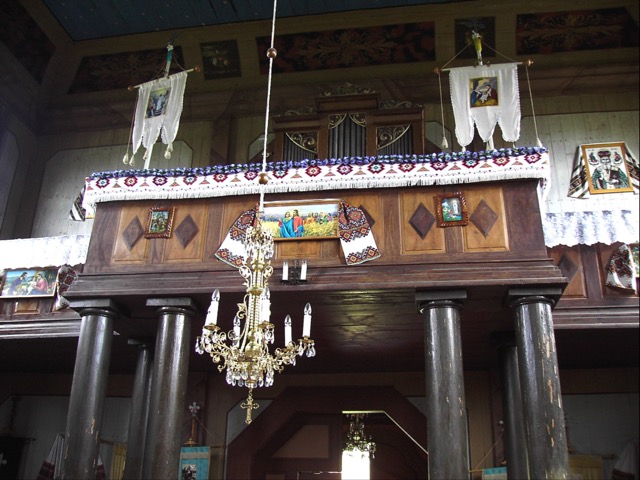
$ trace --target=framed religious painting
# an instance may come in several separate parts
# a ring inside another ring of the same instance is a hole
[[[599,194],[633,192],[633,188],[631,182],[626,160],[627,156],[624,142],[616,142],[614,143],[588,144],[581,145],[581,154],[586,169],[588,180],[588,186],[590,194]]]
[[[50,297],[54,295],[56,290],[57,268],[51,269],[29,269],[9,270],[5,272],[2,283],[1,295],[0,296],[4,298],[9,297],[15,298],[22,297]]]
[[[172,233],[174,214],[175,216],[175,207],[153,207],[149,209],[147,224],[144,233],[145,238],[170,238]]]
[[[339,200],[300,200],[298,201],[277,201],[265,203],[263,222],[263,227],[270,231],[275,241],[288,240],[323,239],[338,238],[339,234],[338,225]]]
[[[460,192],[435,195],[434,200],[438,227],[463,226],[468,224],[468,213],[464,194]]]

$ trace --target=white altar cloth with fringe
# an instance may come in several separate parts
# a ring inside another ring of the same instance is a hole
[[[323,160],[306,160],[294,162],[278,162],[268,165],[269,182],[263,186],[265,194],[291,192],[442,185],[528,179],[539,179],[544,187],[550,176],[549,156],[546,149],[528,148],[503,149],[484,152],[466,152],[446,154],[363,157]],[[234,164],[196,168],[120,171],[96,173],[86,179],[83,207],[90,217],[99,202],[161,199],[208,198],[235,195],[259,194],[262,186],[258,183],[259,165]]]

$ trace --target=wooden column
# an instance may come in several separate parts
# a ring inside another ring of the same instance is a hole
[[[445,291],[441,292],[417,292],[416,303],[425,320],[425,363],[428,449],[429,457],[429,479],[434,480],[469,479],[469,464],[467,416],[465,401],[460,326],[460,318],[461,302],[466,299],[466,291]]]
[[[519,375],[517,353],[514,336],[510,335],[510,339],[505,339],[499,347],[501,374],[503,411],[505,434],[504,441],[507,466],[507,475],[509,480],[519,480],[529,478],[526,432],[522,403]]]
[[[155,358],[152,377],[149,412],[143,468],[143,478],[175,478],[179,468],[180,450],[188,371],[190,342],[191,322],[195,312],[194,303],[190,298],[158,298],[146,300],[147,306],[158,307],[158,328],[155,349]]]
[[[114,328],[113,323],[118,314],[114,303],[109,298],[71,303],[71,307],[79,313],[82,318],[67,419],[61,479],[95,478],[106,389]]]
[[[146,430],[147,426],[151,387],[151,375],[153,356],[153,349],[147,340],[136,340],[130,339],[129,343],[135,345],[138,350],[138,358],[134,380],[128,432],[126,457],[123,480],[134,480],[142,478]]]
[[[568,455],[564,416],[560,387],[559,370],[556,351],[551,310],[554,301],[553,297],[560,295],[561,291],[540,289],[509,289],[510,305],[515,313],[519,376],[522,394],[523,408],[527,434],[530,476],[534,479],[565,479],[568,475]]]

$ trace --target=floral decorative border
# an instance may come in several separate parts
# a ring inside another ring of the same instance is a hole
[[[543,147],[515,147],[476,152],[460,152],[424,154],[390,155],[318,159],[288,160],[273,162],[267,162],[266,167],[267,172],[277,172],[301,168],[305,169],[311,166],[360,165],[380,164],[389,165],[416,164],[428,164],[458,162],[471,164],[482,161],[518,156],[540,155],[548,151]],[[184,176],[197,176],[223,174],[245,174],[252,171],[257,174],[262,171],[262,163],[248,163],[246,164],[236,164],[214,165],[194,168],[182,167],[171,169],[149,169],[117,170],[91,173],[89,180],[129,177]]]

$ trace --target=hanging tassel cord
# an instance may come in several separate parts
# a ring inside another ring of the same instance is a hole
[[[444,71],[444,69],[460,55],[464,51],[472,45],[470,43],[463,48],[453,57],[439,69],[437,69],[436,68],[438,75],[440,71]]]
[[[134,127],[136,112],[137,107],[134,107],[134,109],[131,121],[129,134],[128,135],[127,147],[125,155],[123,158],[123,162],[125,165],[128,164],[132,166],[134,165],[134,153],[129,160],[129,150],[132,145],[132,132]],[[137,101],[135,105],[137,106]]]
[[[441,118],[442,126],[442,141],[441,146],[444,151],[448,146],[446,135],[445,123],[444,110],[443,96],[440,71],[436,69],[436,72],[438,76],[439,87],[440,101]]]
[[[529,75],[529,66],[533,64],[532,60],[528,60],[525,64],[525,68],[528,88],[531,105],[532,115],[533,122],[537,145],[539,147],[544,147],[539,137],[535,111],[530,80]]]

